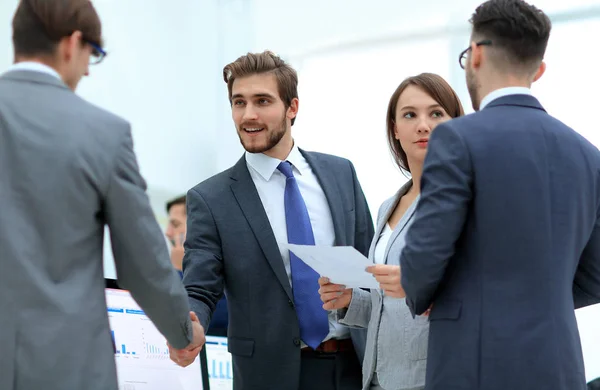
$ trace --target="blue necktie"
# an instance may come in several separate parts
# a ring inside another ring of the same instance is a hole
[[[299,322],[301,339],[309,346],[315,350],[329,333],[329,325],[327,312],[323,308],[318,291],[319,287],[318,282],[319,275],[290,251],[290,258],[293,292],[296,310]],[[277,168],[286,176],[286,183],[284,199],[288,240],[289,244],[314,245],[315,241],[309,216],[306,206],[293,173],[291,163],[287,161],[282,161]]]

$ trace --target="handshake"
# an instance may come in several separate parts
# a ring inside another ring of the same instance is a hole
[[[193,311],[189,313],[192,321],[193,337],[192,342],[184,349],[179,350],[174,348],[169,344],[167,343],[169,349],[170,359],[178,365],[182,367],[186,367],[194,362],[206,341],[204,328],[202,327],[196,314]]]

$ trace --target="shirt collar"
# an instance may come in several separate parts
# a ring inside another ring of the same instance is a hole
[[[270,157],[263,153],[255,153],[245,152],[246,163],[255,170],[261,177],[267,181],[269,181],[279,165],[283,161],[276,158]],[[290,162],[295,173],[302,175],[302,172],[299,167],[304,159],[295,143],[286,160]]]
[[[532,95],[531,90],[525,87],[504,87],[506,88],[501,88],[491,92],[482,99],[479,110],[483,110],[485,106],[487,106],[491,102],[496,99],[506,96],[519,94]]]
[[[48,74],[62,80],[62,79],[58,72],[49,66],[38,62],[28,61],[24,61],[26,62],[21,62],[11,65],[7,71],[9,72],[12,71],[24,70],[29,71],[34,71]]]

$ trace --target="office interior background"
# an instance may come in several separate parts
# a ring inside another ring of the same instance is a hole
[[[274,0],[94,0],[102,21],[108,54],[104,62],[90,69],[90,76],[83,80],[78,90],[82,97],[129,120],[132,124],[135,148],[142,173],[148,184],[148,193],[160,224],[166,224],[165,201],[185,192],[197,183],[233,165],[243,154],[231,117],[226,85],[222,77],[223,66],[250,51],[272,50],[286,60],[298,71],[300,108],[293,130],[295,141],[301,148],[339,155],[350,159],[354,164],[374,217],[381,202],[395,192],[407,179],[395,166],[388,151],[385,133],[385,115],[389,97],[403,78],[423,72],[434,72],[447,79],[458,93],[468,114],[473,111],[458,58],[459,53],[468,46],[470,29],[468,19],[481,0],[427,0],[419,2],[403,0],[307,0],[297,2]],[[552,18],[553,28],[546,56],[547,70],[541,80],[534,84],[533,91],[550,114],[565,122],[599,147],[598,95],[600,80],[597,69],[600,58],[596,41],[600,35],[600,0],[531,0]],[[600,376],[600,305],[577,311],[586,362],[587,380]],[[13,62],[10,22],[19,0],[1,0],[0,5],[0,72]],[[107,276],[115,276],[109,250],[105,262]]]

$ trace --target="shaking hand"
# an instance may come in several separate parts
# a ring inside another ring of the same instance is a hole
[[[195,360],[206,341],[204,330],[196,314],[193,311],[189,313],[192,321],[193,333],[193,339],[189,346],[181,350],[177,350],[168,344],[171,360],[182,367],[186,367],[191,364]]]

